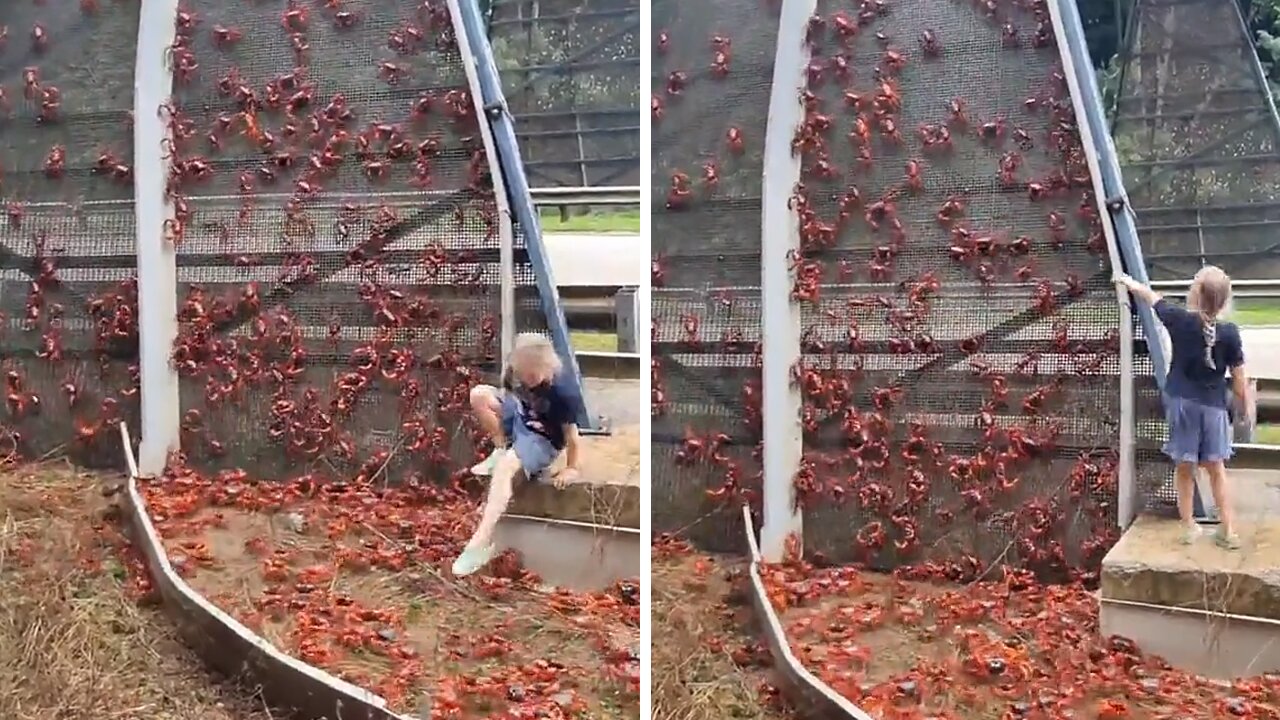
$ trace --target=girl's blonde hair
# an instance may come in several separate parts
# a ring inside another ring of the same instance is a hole
[[[1230,277],[1220,268],[1215,266],[1204,266],[1193,278],[1187,301],[1188,308],[1200,316],[1205,342],[1205,361],[1210,368],[1217,369],[1212,354],[1216,339],[1216,322],[1219,317],[1229,312],[1232,294]]]
[[[535,333],[521,333],[516,336],[509,363],[512,367],[529,368],[535,368],[546,372],[553,376],[562,370],[562,362],[551,341],[545,336]]]

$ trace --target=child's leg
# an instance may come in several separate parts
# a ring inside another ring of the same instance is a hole
[[[1164,400],[1165,412],[1169,435],[1163,449],[1165,453],[1176,464],[1175,483],[1179,516],[1185,528],[1195,529],[1194,511],[1195,468],[1200,456],[1201,440],[1201,423],[1197,405],[1189,400],[1165,395]]]
[[[1226,547],[1233,549],[1239,545],[1239,541],[1235,537],[1234,510],[1228,490],[1224,461],[1232,455],[1233,430],[1228,413],[1224,410],[1215,408],[1207,408],[1205,412],[1202,427],[1201,465],[1209,474],[1211,490],[1219,514],[1220,524],[1218,532],[1218,542]]]
[[[471,468],[471,474],[478,476],[488,476],[493,474],[500,455],[508,448],[516,412],[516,400],[492,386],[480,385],[472,389],[470,396],[473,413],[486,433],[488,433],[494,444],[494,448],[490,455]]]
[[[467,550],[486,548],[492,543],[492,535],[501,516],[506,509],[512,497],[515,477],[520,470],[520,461],[513,450],[509,450],[500,456],[494,470],[480,521],[467,545]]]
[[[1179,516],[1184,525],[1191,526],[1195,524],[1194,513],[1195,464],[1190,462],[1179,462],[1176,467],[1175,478]]]
[[[512,428],[512,448],[500,454],[494,469],[489,490],[479,523],[462,554],[453,566],[453,574],[461,576],[471,574],[487,564],[492,552],[493,534],[512,497],[517,476],[521,474],[528,478],[535,477],[549,466],[555,458],[554,450],[547,440],[527,429],[520,418],[515,418]]]
[[[1220,461],[1201,464],[1208,473],[1210,480],[1212,494],[1219,513],[1221,535],[1230,536],[1235,535],[1234,514],[1225,471],[1225,463]]]
[[[501,394],[496,387],[486,385],[478,385],[470,391],[470,402],[473,414],[483,429],[493,440],[496,447],[504,449],[507,445],[507,434],[504,430],[502,416],[503,405]]]

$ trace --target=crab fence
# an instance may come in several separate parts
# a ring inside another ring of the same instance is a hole
[[[960,578],[995,562],[1024,566],[1050,579],[1088,574],[1118,537],[1121,397],[1120,311],[1112,285],[1109,249],[1049,10],[1041,2],[859,2],[851,6],[823,1],[783,38],[777,6],[722,2],[696,10],[680,4],[655,5],[654,320],[654,530],[684,531],[712,550],[733,550],[726,510],[747,501],[770,523],[802,528],[806,553],[888,569],[927,561],[949,563]],[[790,496],[761,497],[761,459],[790,453]],[[769,116],[769,138],[758,137],[767,107],[784,108],[797,95],[796,119]],[[761,290],[761,279],[785,263],[790,285]],[[762,427],[795,413],[799,429],[765,435]],[[762,402],[762,383],[775,391]]]
[[[524,163],[535,185],[612,186],[637,184],[640,152],[639,125],[639,45],[640,3],[636,0],[502,0],[491,4],[488,33],[500,66],[505,93],[519,123]]]
[[[187,462],[205,470],[276,477],[303,472],[334,478],[439,479],[450,476],[481,448],[466,415],[470,387],[494,378],[503,344],[503,286],[514,294],[508,325],[543,332],[548,327],[522,231],[494,190],[488,129],[477,122],[477,80],[468,77],[458,40],[459,26],[444,0],[407,5],[386,0],[347,2],[339,10],[292,2],[271,8],[192,0],[177,10],[163,72],[138,77],[172,76],[172,98],[138,116],[161,126],[149,150],[163,152],[169,175],[158,183],[172,214],[147,220],[162,228],[177,277],[177,337],[165,351],[179,377],[180,446]],[[0,159],[5,171],[4,288],[9,444],[27,458],[63,449],[89,464],[119,464],[117,419],[137,421],[140,354],[134,200],[133,93],[139,21],[138,2],[81,3],[83,14],[55,13],[42,5],[5,8],[0,18],[12,28],[40,27],[29,39],[13,37],[0,54],[11,73]],[[514,238],[504,284],[503,235]]]
[[[131,56],[138,28],[138,3],[102,3],[95,13],[58,12],[30,3],[7,3],[0,11],[0,23],[11,35],[0,46],[0,176],[6,218],[0,229],[0,294],[0,359],[5,377],[5,408],[0,439],[0,456],[34,459],[61,452],[88,466],[111,467],[123,464],[115,422],[136,419],[138,410],[137,289],[134,280],[134,229],[131,122],[133,75],[131,66],[101,62],[101,54]]]

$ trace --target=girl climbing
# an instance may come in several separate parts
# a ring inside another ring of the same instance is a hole
[[[1248,408],[1248,387],[1240,332],[1234,324],[1218,320],[1228,308],[1232,290],[1229,276],[1218,267],[1205,266],[1193,277],[1185,309],[1167,300],[1147,286],[1126,275],[1117,275],[1116,282],[1129,290],[1141,302],[1151,305],[1168,332],[1173,351],[1164,391],[1164,406],[1170,434],[1163,451],[1176,463],[1176,484],[1179,514],[1183,525],[1182,543],[1191,544],[1201,533],[1193,518],[1193,499],[1196,465],[1205,469],[1209,476],[1213,496],[1222,520],[1214,537],[1217,544],[1229,550],[1241,547],[1234,525],[1234,511],[1228,491],[1224,462],[1232,455],[1232,426],[1229,417],[1230,394],[1234,396],[1238,408]]]
[[[562,371],[562,363],[550,341],[539,334],[525,333],[517,336],[503,376],[501,389],[486,385],[475,386],[470,396],[473,413],[493,441],[495,449],[486,459],[470,469],[475,476],[491,476],[490,486],[479,524],[467,545],[451,568],[455,576],[464,576],[476,572],[488,563],[494,552],[492,537],[498,521],[511,499],[517,475],[522,472],[525,479],[538,481],[563,450],[566,456],[565,468],[550,479],[558,488],[575,481],[579,475],[580,445],[577,421],[583,403],[578,388]]]

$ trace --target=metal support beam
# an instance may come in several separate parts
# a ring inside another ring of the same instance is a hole
[[[1103,111],[1102,100],[1084,39],[1083,26],[1074,0],[1052,0],[1049,5],[1073,99],[1082,137],[1086,142],[1086,154],[1090,160],[1091,170],[1096,169],[1104,192],[1098,194],[1099,200],[1106,198],[1103,208],[1113,227],[1118,254],[1125,270],[1139,282],[1149,280],[1136,229],[1136,222],[1125,190],[1117,156]],[[1168,363],[1161,326],[1151,308],[1141,303],[1134,303],[1150,355],[1157,384],[1163,391],[1168,369]],[[1197,488],[1194,511],[1199,518],[1207,515]]]
[[[173,218],[174,208],[165,191],[170,165],[163,148],[171,134],[168,121],[158,110],[172,95],[173,74],[168,62],[168,50],[175,40],[178,0],[141,0],[135,63],[134,106],[134,172],[141,392],[141,443],[138,461],[141,476],[156,477],[164,471],[170,453],[180,448],[180,389],[177,368],[169,361],[178,332],[176,250],[165,237],[166,220]]]
[[[798,388],[792,383],[792,367],[800,360],[801,312],[791,296],[795,280],[790,259],[799,248],[799,219],[788,203],[800,176],[801,162],[791,146],[794,133],[804,118],[800,97],[806,86],[806,70],[811,54],[806,41],[807,23],[816,10],[816,0],[782,0],[763,158],[762,217],[762,278],[763,386],[764,486],[761,549],[766,562],[782,561],[790,535],[802,540],[802,518],[795,501],[794,479],[803,455],[803,436],[800,418],[802,399]]]
[[[569,333],[547,253],[544,245],[538,216],[522,164],[512,116],[505,100],[492,51],[485,32],[484,19],[476,0],[449,0],[450,13],[457,19],[456,33],[467,37],[471,53],[464,56],[464,61],[472,64],[475,70],[484,114],[482,121],[489,123],[500,164],[491,170],[503,175],[512,212],[520,224],[538,288],[541,304],[552,341],[572,381],[582,390],[582,380],[576,357],[570,344]],[[600,425],[585,403],[579,419],[579,427],[596,431]]]

